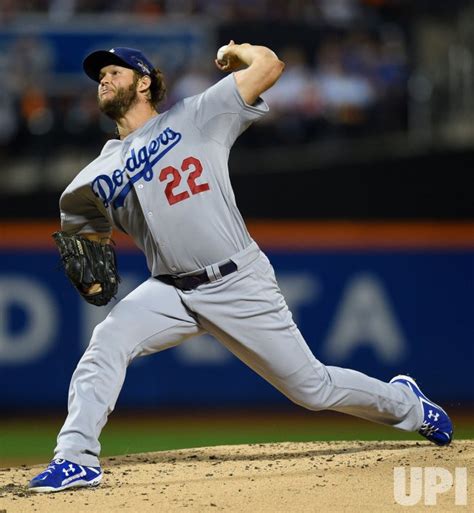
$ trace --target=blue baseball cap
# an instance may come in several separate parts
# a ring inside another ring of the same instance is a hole
[[[109,50],[98,50],[88,55],[83,62],[83,69],[88,76],[96,82],[100,82],[100,70],[105,66],[114,64],[138,71],[142,75],[153,75],[154,67],[141,51],[131,48],[121,47],[117,47]]]

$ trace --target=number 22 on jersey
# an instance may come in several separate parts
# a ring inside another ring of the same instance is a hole
[[[207,182],[197,183],[197,179],[201,176],[203,169],[201,162],[196,157],[188,157],[181,163],[181,172],[176,168],[172,166],[168,166],[162,169],[159,175],[159,181],[164,182],[170,177],[172,178],[168,181],[164,192],[170,205],[173,205],[201,192],[207,191],[211,188]],[[188,189],[181,192],[175,192],[175,190],[181,183],[182,177],[182,173],[188,173],[187,180]]]

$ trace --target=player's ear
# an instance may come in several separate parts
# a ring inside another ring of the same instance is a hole
[[[145,92],[150,88],[151,82],[151,77],[147,75],[145,75],[140,77],[138,81],[137,88],[138,92]]]

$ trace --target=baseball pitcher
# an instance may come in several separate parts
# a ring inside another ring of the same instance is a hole
[[[276,281],[272,265],[249,234],[236,204],[229,176],[228,154],[239,135],[268,111],[268,106],[260,97],[281,75],[285,66],[269,48],[231,42],[217,52],[216,66],[228,75],[201,94],[184,99],[164,113],[156,109],[165,92],[164,76],[139,50],[121,47],[93,52],[84,60],[84,72],[98,84],[98,108],[116,122],[118,138],[107,142],[98,157],[77,174],[60,198],[61,231],[54,234],[67,276],[85,300],[95,305],[105,305],[116,293],[120,278],[111,237],[113,228],[127,233],[146,256],[150,277],[116,305],[105,320],[95,328],[89,345],[71,378],[67,418],[58,436],[54,458],[46,470],[31,480],[30,489],[37,492],[54,492],[70,488],[98,485],[102,478],[99,436],[118,399],[128,365],[136,358],[172,347],[206,331],[291,400],[309,410],[335,410],[409,431],[416,431],[438,445],[447,445],[452,439],[452,424],[444,409],[427,399],[411,377],[399,375],[386,383],[352,370],[323,365],[312,353],[293,320]]]

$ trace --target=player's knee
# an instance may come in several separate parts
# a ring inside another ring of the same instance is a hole
[[[95,328],[92,334],[91,340],[86,352],[91,356],[98,360],[106,359],[109,361],[117,361],[117,359],[127,360],[127,352],[126,345],[124,342],[124,334],[115,323],[111,322],[109,318],[106,318],[103,322],[99,323]]]
[[[291,390],[287,395],[293,402],[306,409],[313,411],[318,411],[326,409],[330,407],[329,400],[331,384],[329,380],[322,379],[318,379],[311,383],[305,383]]]
[[[116,335],[114,326],[107,319],[94,328],[90,343],[78,364],[74,372],[71,382],[71,390],[79,390],[84,386],[83,390],[96,389],[102,388],[104,394],[107,393],[107,388],[123,380],[130,361],[129,357],[122,344],[117,340],[113,340]],[[83,395],[88,395],[84,390]]]
[[[306,409],[313,411],[317,411],[324,410],[326,407],[319,401],[311,397],[303,397],[305,398],[301,398],[295,399],[296,398],[291,398],[294,403]]]

